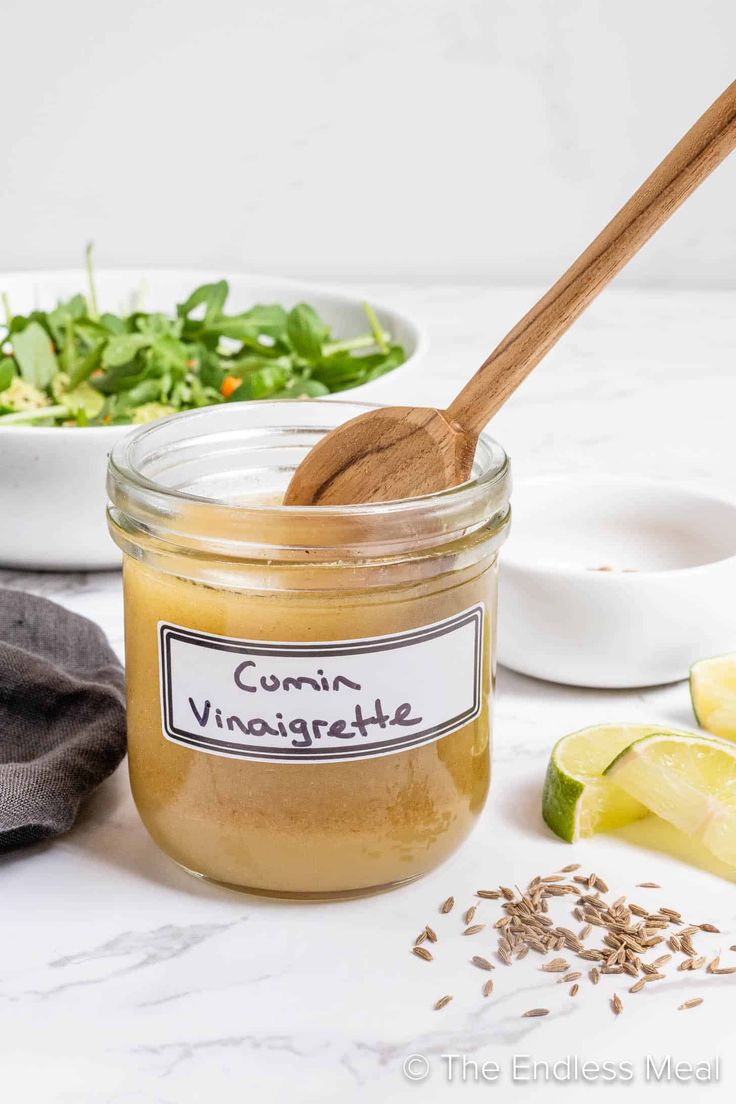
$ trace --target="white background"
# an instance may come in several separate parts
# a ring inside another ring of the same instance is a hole
[[[2,177],[0,201],[0,269],[78,264],[86,238],[95,238],[98,264],[196,264],[308,275],[485,278],[505,283],[550,280],[574,257],[704,108],[735,77],[736,7],[732,0],[311,0],[138,0],[110,3],[105,0],[5,0],[2,6]],[[632,283],[716,286],[736,283],[736,159],[731,159],[621,277]]]

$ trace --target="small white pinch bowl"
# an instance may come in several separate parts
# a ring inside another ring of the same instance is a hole
[[[736,650],[736,501],[718,493],[665,481],[623,476],[553,476],[519,481],[514,487],[512,532],[500,561],[499,660],[504,665],[523,674],[563,684],[600,688],[627,688],[664,684],[686,678],[691,664],[702,658]]]

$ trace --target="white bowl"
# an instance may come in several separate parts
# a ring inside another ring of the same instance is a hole
[[[7,519],[0,529],[0,565],[19,569],[82,570],[114,568],[119,565],[120,555],[108,534],[105,520],[107,456],[114,443],[130,430],[129,426],[78,428],[17,426],[0,429],[0,517]],[[170,312],[199,284],[226,277],[231,288],[227,311],[245,310],[257,302],[279,302],[288,308],[303,300],[315,306],[338,337],[366,330],[362,299],[321,286],[263,276],[191,270],[149,270],[141,272],[120,270],[97,272],[96,281],[101,310],[128,310],[135,289],[144,288],[144,309]],[[36,307],[51,308],[57,300],[86,289],[83,271],[0,274],[0,289],[7,291],[13,311],[25,313]],[[406,350],[408,360],[394,372],[401,373],[423,353],[426,339],[417,324],[403,314],[371,301],[382,324]],[[336,395],[370,401],[381,379]]]
[[[499,627],[499,661],[514,671],[555,682],[586,687],[621,688],[663,684],[685,678],[693,661],[736,649],[736,501],[703,489],[634,477],[551,477],[520,481],[514,488],[512,530],[501,560]]]

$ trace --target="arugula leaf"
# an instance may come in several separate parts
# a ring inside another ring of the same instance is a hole
[[[6,357],[0,358],[0,393],[9,387],[12,380],[16,374],[15,363],[12,358]]]
[[[229,293],[229,285],[224,279],[215,283],[202,285],[193,291],[184,303],[177,306],[177,315],[181,318],[186,318],[200,305],[205,304],[204,322],[208,323],[221,313]]]
[[[329,388],[324,384],[314,379],[305,378],[291,380],[284,389],[272,397],[288,399],[306,397],[313,398],[319,398],[324,396],[330,394]]]
[[[100,368],[105,345],[102,341],[92,349],[81,361],[77,362],[76,366],[69,369],[70,383],[70,387],[73,388],[88,378],[96,371]]]
[[[309,361],[315,361],[319,359],[322,353],[322,347],[329,335],[329,330],[313,307],[303,303],[294,307],[288,315],[287,332],[289,340],[295,352],[300,356]]]
[[[123,334],[110,336],[102,354],[102,367],[109,368],[120,366],[128,363],[133,360],[137,353],[142,349],[150,345],[151,339],[149,335],[141,334]]]
[[[380,353],[364,355],[358,355],[348,352],[339,352],[324,358],[312,371],[312,376],[327,386],[330,392],[341,391],[375,379],[399,366],[405,359],[403,347],[396,345],[391,345],[386,354]]]
[[[117,334],[127,333],[125,320],[117,316],[110,313],[104,313],[100,316],[99,323],[108,333]]]
[[[12,341],[13,352],[22,378],[27,382],[41,389],[47,388],[59,370],[59,366],[48,333],[37,321],[32,321],[21,331],[13,334]]]

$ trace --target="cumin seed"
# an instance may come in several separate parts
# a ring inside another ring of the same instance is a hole
[[[455,901],[453,896],[449,896],[449,897],[445,899],[441,905],[439,910],[441,914],[446,914],[450,912],[454,906]]]
[[[527,1018],[540,1017],[545,1016],[549,1014],[549,1010],[544,1008],[535,1008],[526,1011],[522,1014],[523,1018]]]
[[[447,1006],[454,998],[450,995],[446,995],[440,998],[434,1005],[434,1010],[439,1010]]]
[[[491,962],[482,956],[473,956],[470,961],[475,966],[480,969],[488,971],[493,970],[494,968]]]
[[[412,953],[425,961],[433,961],[433,956],[429,950],[422,946],[417,946],[415,945],[412,949]]]
[[[482,992],[484,997],[487,997],[491,995],[493,990],[493,981],[494,980],[490,979],[484,984]]]
[[[692,998],[686,1001],[678,1007],[678,1010],[685,1010],[693,1008],[703,1003],[704,998],[697,997],[699,998]]]
[[[611,1000],[611,1006],[613,1011],[615,1015],[619,1015],[623,1010],[623,1004],[621,1000],[615,992]]]

